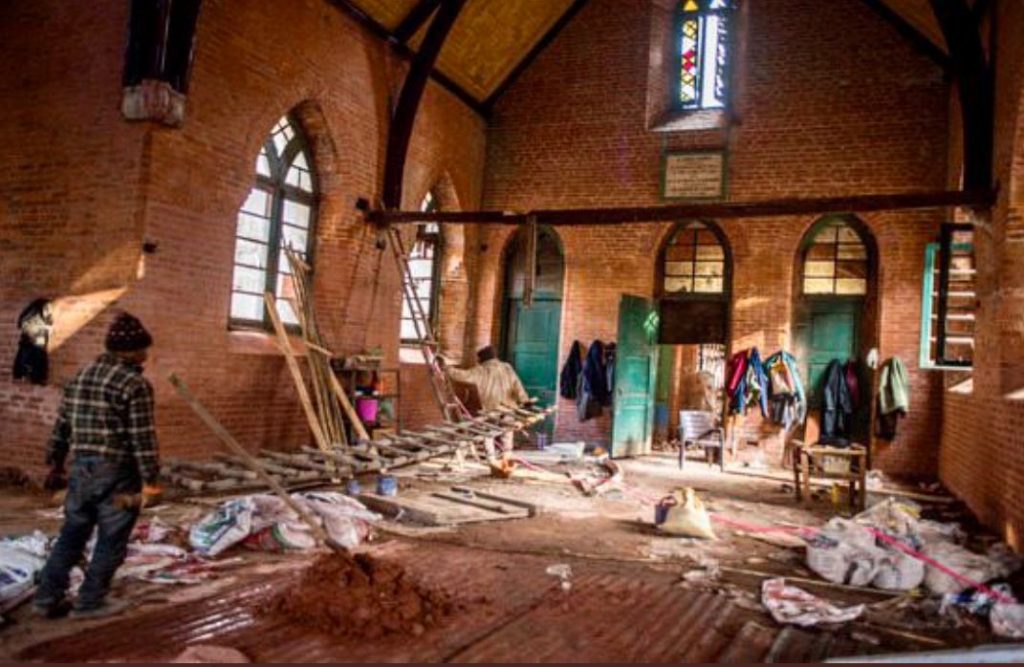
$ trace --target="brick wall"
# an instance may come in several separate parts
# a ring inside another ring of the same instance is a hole
[[[1024,428],[1024,375],[1021,363],[1024,353],[1024,241],[1019,233],[1024,212],[1024,4],[1013,2],[995,2],[997,32],[997,69],[995,173],[1001,185],[998,202],[991,214],[991,222],[974,235],[978,257],[980,309],[977,315],[977,335],[972,390],[970,394],[945,394],[940,466],[941,479],[954,493],[963,498],[982,520],[1000,532],[1019,550],[1024,544],[1024,464],[1020,455]]]
[[[735,114],[725,128],[683,131],[651,131],[661,115],[651,97],[660,86],[648,80],[663,71],[659,61],[670,20],[662,3],[593,0],[509,90],[499,103],[488,131],[484,206],[493,209],[659,205],[660,159],[664,148],[728,148],[728,197],[733,200],[940,189],[946,177],[948,87],[939,68],[918,53],[861,2],[797,0],[747,3],[737,76]],[[883,358],[898,354],[911,368],[914,408],[893,445],[876,443],[876,461],[886,471],[927,476],[936,472],[941,413],[940,377],[916,369],[924,246],[936,235],[941,214],[927,211],[862,215],[879,245],[877,343]],[[655,260],[671,224],[639,224],[602,228],[558,228],[566,252],[566,284],[560,346],[562,361],[572,340],[615,339],[619,294],[654,295]],[[814,221],[812,217],[719,220],[734,254],[731,349],[755,345],[768,352],[790,345],[795,257],[801,237]],[[512,230],[498,227],[483,234],[476,296],[475,345],[499,340],[501,256]],[[606,442],[611,434],[609,418],[578,424],[571,405],[563,402],[557,421],[557,437]],[[759,419],[751,418],[746,429],[760,431]]]
[[[180,130],[123,122],[119,113],[122,58],[127,25],[127,5],[115,2],[102,10],[64,2],[19,0],[0,7],[0,47],[8,56],[0,67],[0,91],[7,103],[0,130],[0,321],[12,322],[23,305],[39,294],[61,298],[52,385],[42,388],[12,385],[6,370],[0,378],[0,448],[7,463],[37,470],[62,381],[99,352],[112,305],[135,312],[152,331],[157,342],[148,374],[156,387],[159,436],[166,455],[199,456],[218,451],[216,441],[172,392],[163,376],[173,369],[247,447],[288,447],[309,440],[285,364],[266,335],[229,332],[227,326],[236,212],[252,184],[255,156],[267,132],[280,116],[296,106],[310,136],[323,190],[318,226],[315,290],[321,327],[330,346],[341,354],[382,346],[391,365],[397,364],[400,300],[393,260],[374,247],[375,236],[353,211],[356,197],[379,197],[390,100],[397,96],[406,66],[390,57],[387,48],[322,0],[258,3],[237,0],[208,0],[200,18],[186,126]],[[483,121],[452,96],[431,83],[418,116],[406,174],[405,206],[414,205],[435,182],[444,180],[453,206],[479,206],[484,155]],[[9,369],[14,350],[13,328],[0,341],[0,365]],[[144,238],[160,244],[140,273],[140,245]]]

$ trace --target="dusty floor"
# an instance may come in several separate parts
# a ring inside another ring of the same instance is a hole
[[[696,462],[681,473],[669,455],[623,462],[626,486],[597,498],[585,497],[559,473],[520,469],[512,480],[492,480],[478,467],[458,475],[428,466],[400,473],[402,489],[444,489],[458,483],[537,504],[542,511],[536,518],[439,528],[423,528],[386,521],[366,549],[375,555],[396,561],[427,583],[454,593],[462,610],[421,635],[356,641],[318,634],[289,621],[260,614],[261,606],[278,590],[293,583],[314,554],[271,554],[236,549],[240,562],[223,570],[215,581],[189,586],[165,586],[120,580],[114,592],[138,605],[119,618],[92,622],[34,619],[25,605],[11,614],[8,626],[0,630],[0,659],[62,661],[167,659],[191,644],[231,645],[258,661],[675,661],[806,661],[844,655],[929,650],[991,642],[984,623],[941,617],[926,604],[880,592],[860,592],[801,582],[803,588],[838,604],[869,603],[866,616],[839,628],[800,630],[778,626],[759,602],[760,582],[769,574],[816,578],[802,566],[802,550],[755,539],[734,523],[817,525],[835,513],[827,499],[800,507],[779,481],[719,472]],[[664,536],[652,528],[652,500],[681,485],[694,486],[716,516],[717,541]],[[9,490],[0,494],[0,535],[36,528],[53,533],[60,523],[44,496]],[[188,524],[216,503],[211,498],[154,509],[165,522]],[[711,558],[724,568],[718,579],[681,578]],[[572,566],[571,588],[566,592],[545,568],[562,563]]]

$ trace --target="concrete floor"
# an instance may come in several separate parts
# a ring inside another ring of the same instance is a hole
[[[179,588],[119,580],[115,593],[138,604],[121,618],[90,622],[34,620],[23,605],[0,633],[0,658],[56,661],[168,659],[190,644],[232,645],[258,661],[597,661],[664,662],[816,660],[831,656],[936,649],[991,641],[983,624],[954,624],[920,603],[895,601],[891,594],[858,592],[800,583],[806,589],[839,604],[869,603],[866,616],[841,628],[801,630],[780,628],[763,609],[759,600],[760,583],[768,574],[816,578],[802,566],[802,550],[756,539],[733,523],[818,525],[834,513],[828,500],[800,507],[778,481],[721,473],[696,461],[682,473],[669,455],[622,462],[626,486],[601,498],[586,497],[556,471],[519,470],[511,480],[492,480],[481,467],[456,475],[431,466],[400,472],[402,491],[444,489],[456,483],[535,503],[542,513],[531,519],[465,525],[455,528],[424,528],[384,521],[367,551],[399,562],[424,581],[445,588],[465,604],[463,610],[421,636],[354,642],[312,633],[285,620],[260,615],[260,602],[294,580],[312,554],[271,554],[236,549],[243,560],[211,582]],[[717,516],[715,541],[665,536],[653,529],[651,500],[679,486],[693,486]],[[9,490],[0,494],[0,535],[38,528],[52,533],[60,524],[43,496]],[[211,499],[202,500],[206,505],[176,503],[154,510],[166,522],[188,524],[209,509]],[[728,569],[717,579],[684,581],[681,576],[711,559]],[[561,562],[573,568],[573,588],[565,594],[545,568]]]

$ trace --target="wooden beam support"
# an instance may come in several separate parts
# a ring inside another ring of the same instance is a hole
[[[416,58],[416,53],[386,28],[348,0],[328,0],[328,2],[376,37],[388,43],[395,54],[404,60],[411,62]],[[432,69],[429,73],[430,78],[454,95],[480,116],[486,118],[488,113],[481,102],[449,77],[436,69]]]
[[[739,202],[694,203],[628,208],[538,210],[527,213],[496,211],[433,212],[376,210],[366,212],[366,221],[377,225],[428,222],[517,225],[525,222],[529,216],[536,216],[537,224],[553,226],[584,226],[635,223],[654,223],[699,218],[727,219],[760,217],[958,207],[989,207],[995,200],[994,189],[983,189],[890,194],[858,195],[836,197],[800,198]]]
[[[992,188],[993,180],[995,90],[994,73],[987,60],[979,25],[965,0],[930,0],[931,6],[945,37],[953,62],[953,72],[957,85],[960,103],[963,129],[963,159],[964,165],[963,182],[965,190]]]
[[[406,43],[420,28],[431,16],[441,2],[441,0],[419,0],[395,29],[393,34],[395,39],[402,43]]]
[[[589,0],[575,0],[566,11],[519,62],[483,103],[486,115],[490,115],[495,104],[528,67],[532,64],[539,55],[561,32],[586,4]]]
[[[428,30],[418,53],[412,62],[403,85],[389,131],[383,185],[383,202],[385,209],[398,209],[401,205],[403,181],[408,148],[416,116],[427,81],[447,37],[466,0],[447,0],[439,9]]]
[[[928,57],[941,67],[948,72],[952,70],[952,59],[948,53],[919,30],[899,13],[891,8],[884,0],[863,0],[861,1],[892,26],[896,31],[913,45],[919,52]]]

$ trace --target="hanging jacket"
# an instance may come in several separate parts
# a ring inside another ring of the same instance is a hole
[[[727,366],[727,383],[726,388],[729,401],[729,410],[731,414],[743,412],[745,404],[744,399],[746,391],[746,377],[748,361],[747,350],[741,350],[730,357]]]
[[[604,366],[604,344],[596,339],[590,346],[579,377],[577,395],[577,415],[580,422],[599,416],[602,412],[602,406],[609,404],[610,394],[607,385],[606,370]]]
[[[802,382],[797,368],[796,359],[786,351],[779,351],[764,362],[769,378],[769,401],[772,421],[778,424],[782,424],[787,432],[795,425],[803,423],[806,416],[807,401]]]
[[[617,346],[615,342],[609,342],[605,347],[605,355],[604,359],[605,365],[605,376],[607,392],[607,398],[604,406],[611,406],[614,399],[616,359],[616,354]]]
[[[17,350],[13,364],[12,375],[14,380],[26,379],[33,384],[46,385],[48,378],[49,364],[47,348],[51,327],[53,323],[52,312],[52,304],[49,300],[40,298],[32,301],[20,314],[17,321],[17,326],[20,332]]]
[[[577,396],[577,386],[579,377],[582,371],[582,360],[583,352],[582,345],[577,341],[573,341],[568,357],[561,371],[560,378],[560,396],[566,399],[575,400]]]
[[[843,446],[849,446],[850,431],[853,409],[843,363],[837,359],[830,362],[826,370],[823,386],[822,417],[821,431],[819,439],[819,443]]]
[[[887,415],[898,411],[905,413],[909,412],[910,402],[910,388],[907,370],[902,360],[898,357],[893,357],[886,361],[882,366],[879,378],[879,414]]]
[[[760,358],[758,349],[754,346],[749,353],[746,380],[746,389],[747,395],[744,402],[745,406],[756,403],[760,406],[761,413],[764,418],[768,418],[769,414],[768,407],[768,398],[769,386],[768,377]]]

